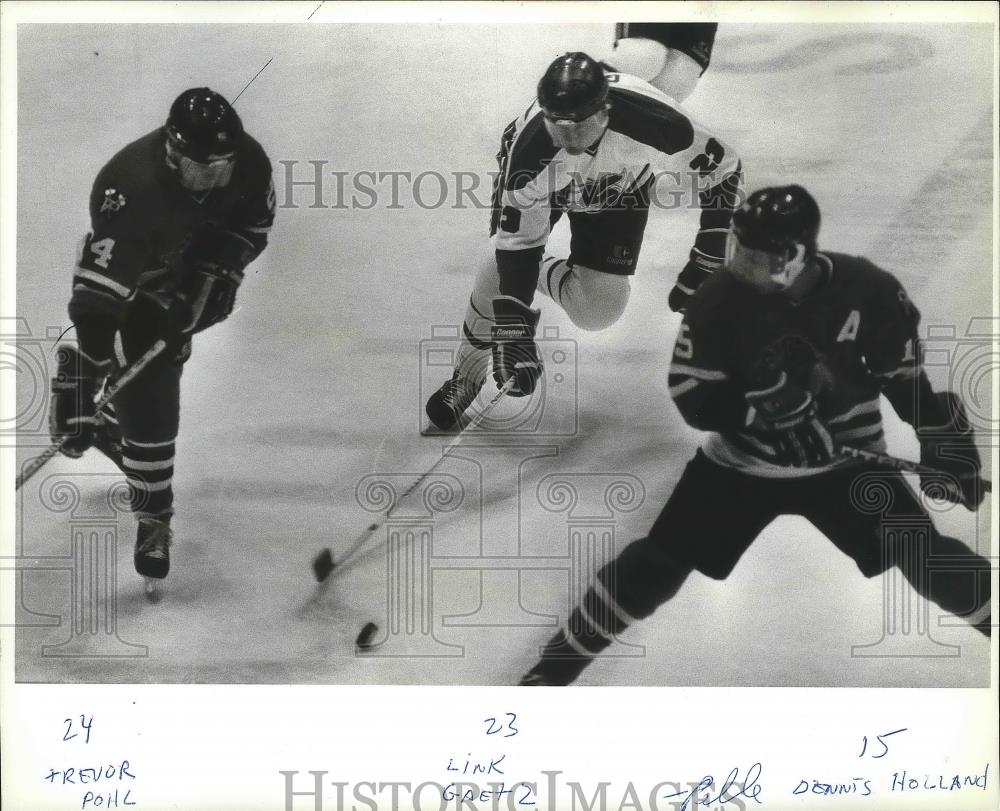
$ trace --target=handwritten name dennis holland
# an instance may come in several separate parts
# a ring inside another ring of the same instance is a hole
[[[733,769],[723,781],[708,775],[694,782],[663,781],[649,788],[604,781],[586,785],[573,781],[558,781],[562,771],[541,771],[544,781],[462,782],[444,784],[436,782],[369,781],[343,782],[326,779],[327,771],[280,771],[284,781],[285,811],[365,811],[519,811],[558,811],[567,807],[586,811],[619,811],[626,808],[636,811],[743,811],[761,804],[761,764],[755,763],[742,778],[739,769]]]

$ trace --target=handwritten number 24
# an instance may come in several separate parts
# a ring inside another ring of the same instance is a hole
[[[512,737],[518,734],[519,730],[513,725],[517,717],[515,713],[508,712],[503,715],[508,719],[506,722],[500,722],[495,718],[491,717],[483,720],[487,725],[486,735],[493,735],[507,730],[507,734],[505,734],[501,737]]]
[[[83,715],[79,716],[80,721],[79,726],[81,730],[85,735],[84,743],[89,743],[90,734],[93,721],[93,715],[88,719]],[[68,741],[77,737],[81,733],[73,732],[73,718],[67,718],[63,720],[66,725],[66,731],[63,737],[63,741]]]

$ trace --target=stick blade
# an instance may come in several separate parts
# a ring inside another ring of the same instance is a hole
[[[315,577],[318,582],[324,582],[336,567],[331,550],[325,547],[314,559],[312,563],[312,569]]]

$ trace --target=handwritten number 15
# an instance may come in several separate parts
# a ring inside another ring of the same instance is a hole
[[[881,734],[875,737],[882,748],[881,753],[870,755],[874,759],[883,758],[888,752],[888,746],[883,739],[906,730],[908,728],[902,728],[889,732]],[[858,757],[864,757],[867,750],[868,742],[868,737],[863,735],[863,743],[861,752]]]
[[[84,743],[89,743],[90,734],[93,720],[93,715],[88,719],[83,715],[79,716],[80,722],[79,726],[85,734],[85,738]],[[66,731],[63,737],[63,741],[68,741],[77,737],[79,733],[73,732],[73,721],[70,717],[63,720],[66,725]]]
[[[507,729],[507,733],[501,737],[511,737],[516,735],[520,731],[513,725],[517,717],[515,713],[508,713],[503,714],[509,719],[506,723],[498,722],[496,718],[491,717],[483,720],[487,725],[486,735],[493,735],[501,732]]]

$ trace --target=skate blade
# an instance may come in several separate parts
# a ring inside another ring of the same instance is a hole
[[[428,421],[421,428],[420,435],[426,437],[455,436],[462,432],[466,426],[468,426],[472,419],[463,417],[451,429],[442,429]]]
[[[157,579],[144,576],[144,594],[149,602],[155,604],[161,602],[163,595],[161,585],[163,581]]]
[[[429,425],[422,428],[420,432],[420,436],[427,437],[452,436],[456,435],[461,431],[457,428],[445,431],[440,429],[437,426]]]

